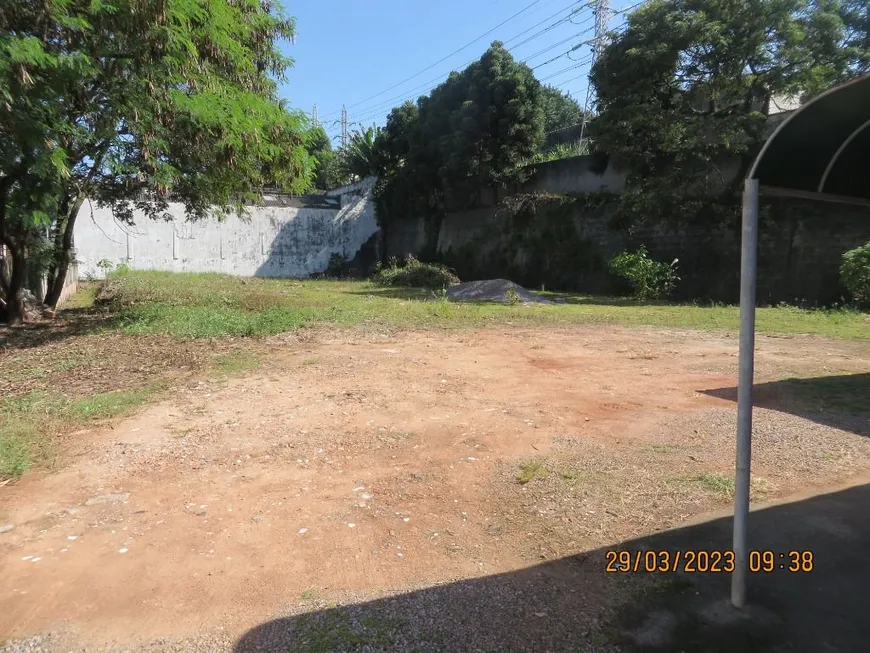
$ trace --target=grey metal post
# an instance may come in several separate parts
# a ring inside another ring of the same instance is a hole
[[[740,312],[738,398],[735,492],[733,526],[733,549],[735,556],[735,568],[732,576],[731,601],[736,608],[746,607],[746,580],[748,568],[747,526],[749,508],[753,385],[756,299],[759,184],[758,179],[748,178],[745,182],[743,199]]]

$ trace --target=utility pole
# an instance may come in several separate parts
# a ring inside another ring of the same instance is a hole
[[[595,20],[594,31],[592,59],[590,66],[590,71],[602,54],[607,44],[607,27],[610,17],[609,0],[593,0],[593,12]],[[587,123],[587,117],[591,108],[592,102],[592,85],[590,79],[587,84],[587,91],[581,128],[580,140],[581,144],[584,142]]]
[[[344,148],[347,146],[348,140],[348,118],[347,111],[344,105],[341,112],[341,147]]]

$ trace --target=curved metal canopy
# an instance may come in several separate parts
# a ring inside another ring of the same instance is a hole
[[[870,75],[860,77],[822,93],[796,110],[784,120],[767,140],[747,177],[756,178],[765,186],[859,198],[870,198],[870,179],[866,178],[870,166]]]
[[[811,194],[818,199],[853,200],[870,198],[870,75],[860,77],[826,91],[797,109],[782,122],[764,144],[746,178],[743,199],[737,428],[733,538],[735,565],[732,581],[731,601],[738,608],[745,608],[748,552],[747,525],[750,502],[750,478],[754,364],[759,190],[761,186]]]

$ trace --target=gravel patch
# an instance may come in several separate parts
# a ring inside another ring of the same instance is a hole
[[[509,303],[511,289],[520,303],[538,303],[549,304],[553,302],[524,288],[516,283],[503,279],[494,279],[465,282],[448,287],[446,293],[448,299],[454,301],[466,301],[489,302]]]

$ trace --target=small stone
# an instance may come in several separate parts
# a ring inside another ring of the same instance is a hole
[[[403,522],[407,522],[406,523],[410,521],[410,518],[408,517],[403,517]]]
[[[348,527],[351,528],[355,528],[356,524],[354,523],[348,523]]]
[[[308,532],[309,529],[304,527],[298,530],[298,534],[303,535]]]
[[[72,541],[77,539],[78,536],[74,535],[71,535],[67,537],[67,539]]]
[[[22,557],[22,561],[27,561],[32,559],[34,557],[30,555],[29,555],[27,556]]]
[[[35,563],[41,560],[41,557],[40,557],[36,556],[38,557],[33,557],[30,561],[34,563]]]
[[[2,526],[0,526],[0,534],[6,533],[11,531],[15,529],[15,525],[10,523]]]
[[[90,506],[95,505],[112,504],[123,503],[129,500],[130,494],[129,492],[123,492],[121,493],[115,493],[100,495],[90,498],[85,501],[85,505]]]
[[[128,549],[126,548],[120,548],[118,551],[119,554],[124,554],[128,552]]]

